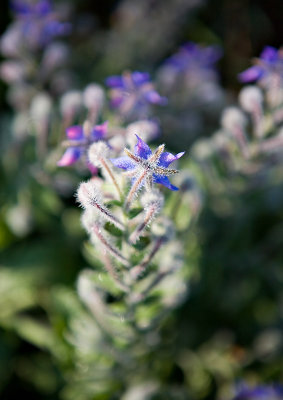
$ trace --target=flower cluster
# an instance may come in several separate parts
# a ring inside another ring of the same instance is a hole
[[[228,107],[223,111],[221,121],[221,129],[212,138],[199,141],[195,144],[193,152],[197,160],[206,164],[211,162],[215,163],[215,155],[223,166],[225,173],[237,173],[255,176],[261,174],[265,174],[276,165],[280,164],[281,160],[279,155],[283,146],[282,131],[283,115],[282,111],[283,99],[283,82],[278,80],[276,88],[271,86],[265,87],[260,80],[257,84],[245,86],[240,92],[237,105]],[[267,60],[279,59],[272,48],[265,48],[262,57]],[[209,168],[209,173],[215,168]]]
[[[67,166],[71,165],[77,161],[84,155],[91,144],[98,141],[102,140],[106,137],[107,131],[107,121],[102,124],[91,127],[89,123],[84,124],[84,126],[76,125],[78,126],[72,126],[66,129],[67,142],[65,140],[64,145],[68,147],[62,157],[57,164],[59,166]]]
[[[264,81],[267,88],[269,79],[273,76],[275,76],[282,81],[283,77],[283,49],[278,49],[278,50],[271,46],[266,46],[263,50],[259,58],[254,59],[254,65],[246,70],[239,74],[239,80],[244,83],[247,83],[257,81]]]
[[[134,73],[126,72],[121,76],[112,76],[106,79],[107,86],[111,88],[110,94],[112,107],[117,108],[123,116],[141,116],[147,114],[149,105],[164,105],[167,103],[167,99],[159,95],[151,81],[148,73],[135,71]]]
[[[47,45],[52,40],[56,37],[68,34],[70,31],[70,24],[68,23],[61,22],[54,11],[50,0],[39,0],[33,3],[26,0],[13,0],[11,4],[15,17],[15,23],[11,26],[4,39],[7,43],[9,37],[16,37],[22,42],[17,44],[23,46],[27,45],[32,49],[37,49]]]
[[[215,46],[211,46],[203,47],[193,42],[188,42],[181,47],[177,52],[167,59],[166,64],[171,66],[179,72],[187,71],[191,73],[200,74],[204,74],[208,72],[213,72],[215,64],[220,58],[222,56],[222,52],[219,47]]]
[[[171,108],[162,115],[162,123],[165,128],[166,139],[170,142],[170,131],[173,129],[175,133],[174,136],[175,143],[181,140],[187,145],[191,144],[193,138],[198,136],[211,125],[211,130],[216,125],[222,105],[224,101],[224,94],[220,86],[216,63],[222,55],[220,48],[216,46],[202,46],[192,42],[188,42],[181,47],[178,51],[167,59],[160,67],[157,73],[157,81],[163,92],[167,97]],[[167,132],[165,127],[170,127]],[[186,135],[183,134],[185,129]],[[177,135],[178,140],[175,140]]]

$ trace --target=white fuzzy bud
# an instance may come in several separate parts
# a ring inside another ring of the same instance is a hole
[[[141,202],[142,206],[146,209],[151,206],[154,205],[158,211],[163,207],[164,201],[164,197],[161,192],[157,190],[154,190],[150,192],[145,192],[143,196],[141,198]]]
[[[76,114],[80,109],[82,105],[82,96],[81,92],[76,90],[73,90],[66,93],[61,97],[60,104],[60,110],[63,116],[72,116]]]
[[[94,143],[90,146],[88,153],[88,158],[91,164],[96,167],[101,167],[102,165],[101,160],[107,158],[109,153],[109,149],[106,143],[101,141]]]
[[[30,113],[32,118],[36,121],[42,122],[47,120],[49,117],[51,113],[52,107],[52,101],[49,95],[48,95],[44,93],[40,93],[33,98],[30,109]]]
[[[258,87],[250,85],[251,86],[247,86],[241,90],[239,96],[239,100],[240,104],[244,110],[248,112],[252,112],[262,106],[263,100],[263,96],[262,92]]]
[[[83,93],[83,102],[86,108],[90,110],[101,110],[104,104],[105,98],[105,94],[103,89],[100,85],[96,84],[89,84],[85,89]]]
[[[141,120],[130,124],[127,128],[126,133],[127,137],[127,141],[130,147],[132,148],[136,143],[136,134],[140,136],[145,142],[152,140],[158,136],[159,132],[159,127],[157,123],[153,121],[145,120]]]
[[[79,186],[79,187],[77,191],[77,198],[80,203],[82,207],[86,209],[90,207],[94,204],[102,204],[102,196],[98,189],[97,188],[96,184],[91,180],[87,182],[82,182]]]
[[[107,207],[104,206],[102,198],[102,195],[98,189],[94,181],[90,180],[91,181],[81,183],[77,191],[77,196],[78,200],[83,208],[87,209],[91,209],[98,214],[96,220],[100,218],[106,220],[110,222],[114,225],[121,230],[124,230],[124,225],[109,211]],[[90,229],[89,221],[86,220],[86,218],[92,218],[92,214],[86,214],[82,222],[88,232]]]
[[[240,109],[236,107],[227,107],[222,114],[221,121],[222,127],[226,130],[230,132],[232,132],[240,128],[240,129],[244,129],[247,124],[247,119],[243,112]]]
[[[2,54],[7,57],[18,57],[21,50],[22,44],[23,39],[22,30],[19,24],[13,23],[3,34],[0,40],[0,49]]]
[[[6,82],[10,84],[16,83],[21,81],[24,80],[26,69],[24,65],[22,63],[14,61],[5,61],[0,64],[0,75],[2,79]]]
[[[123,133],[118,132],[118,134],[116,134],[108,140],[108,142],[115,155],[116,153],[118,157],[123,151],[126,146],[125,138],[123,135]]]

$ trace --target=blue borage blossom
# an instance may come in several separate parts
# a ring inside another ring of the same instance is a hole
[[[40,0],[34,3],[29,2],[25,0],[15,0],[11,2],[11,8],[14,12],[17,18],[23,36],[33,42],[40,46],[44,46],[50,42],[55,37],[64,35],[70,32],[70,23],[64,23],[59,21],[52,7],[52,3],[48,0]]]
[[[168,188],[173,191],[179,190],[178,188],[171,184],[167,176],[175,173],[179,171],[167,168],[173,161],[177,160],[183,156],[185,152],[178,153],[176,156],[168,152],[164,152],[164,145],[159,146],[157,150],[153,153],[147,144],[137,135],[137,143],[135,146],[134,153],[132,153],[127,149],[125,149],[127,156],[111,159],[112,163],[117,167],[128,171],[128,174],[134,181],[142,176],[141,185],[142,186],[147,183],[147,180],[151,180]]]
[[[278,75],[282,80],[283,76],[283,50],[281,47],[278,51],[276,48],[269,46],[265,46],[259,58],[254,59],[254,65],[238,75],[240,82],[246,83],[261,80],[269,75],[274,74]]]
[[[163,105],[167,104],[167,99],[159,95],[159,94],[155,89],[150,79],[150,74],[136,71],[132,73],[128,72],[123,73],[122,76],[111,76],[106,79],[107,86],[111,88],[110,97],[111,95],[111,106],[120,110],[121,112],[126,114],[130,112],[135,108],[149,104],[154,104]]]
[[[166,60],[165,64],[169,65],[180,71],[191,70],[198,70],[198,72],[202,70],[209,70],[214,69],[214,65],[219,59],[222,55],[221,49],[217,46],[210,46],[204,47],[192,42],[189,42],[180,47],[178,52],[170,57]]]
[[[282,400],[283,398],[283,386],[279,385],[261,385],[254,387],[247,386],[246,384],[240,384],[238,388],[237,389],[237,393],[233,400]]]
[[[68,166],[73,164],[78,161],[81,156],[86,153],[86,151],[92,143],[105,139],[107,132],[107,126],[108,122],[107,121],[102,124],[94,126],[90,131],[91,132],[86,132],[83,126],[78,125],[76,126],[72,126],[66,129],[66,133],[67,139],[66,144],[68,148],[65,152],[62,157],[57,164],[59,166]]]

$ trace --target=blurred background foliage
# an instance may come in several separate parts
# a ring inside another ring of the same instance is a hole
[[[88,176],[84,170],[58,170],[56,166],[60,152],[55,147],[64,134],[57,115],[54,119],[51,156],[38,158],[36,134],[25,137],[12,133],[13,112],[6,99],[8,87],[4,82],[0,83],[1,124],[0,219],[0,397],[4,400],[12,400],[24,395],[31,399],[77,399],[136,399],[231,399],[235,382],[242,379],[254,383],[279,382],[283,380],[282,358],[283,354],[283,299],[282,295],[283,273],[283,189],[282,156],[272,156],[259,173],[231,172],[216,159],[203,162],[190,148],[204,138],[211,138],[220,125],[220,116],[224,106],[236,103],[240,85],[236,76],[249,66],[251,57],[258,56],[265,44],[278,48],[282,43],[282,2],[278,0],[265,1],[253,0],[159,0],[83,1],[75,0],[65,3],[73,25],[72,33],[65,40],[73,51],[67,65],[72,76],[70,89],[81,89],[91,82],[103,84],[107,76],[129,70],[149,71],[156,79],[161,94],[163,87],[158,78],[158,71],[165,59],[177,51],[181,44],[190,40],[205,45],[218,45],[224,53],[218,64],[221,99],[208,115],[200,114],[201,125],[178,117],[192,111],[193,104],[186,104],[184,109],[165,109],[156,112],[166,141],[172,150],[187,149],[189,155],[187,164],[195,175],[199,186],[198,196],[202,206],[199,218],[184,235],[186,243],[186,274],[188,293],[186,300],[174,310],[148,340],[148,351],[138,355],[139,364],[125,366],[121,372],[103,347],[90,361],[91,353],[81,352],[74,345],[81,329],[86,335],[85,341],[91,349],[91,333],[96,329],[76,295],[76,280],[79,272],[91,264],[85,233],[80,225],[80,213],[73,194],[79,181]],[[0,20],[2,34],[12,19],[7,3],[2,9]],[[178,222],[182,229],[182,220],[188,218],[188,199],[179,210]],[[106,382],[92,377],[104,374],[109,368],[113,374]],[[85,369],[87,361],[93,367]]]

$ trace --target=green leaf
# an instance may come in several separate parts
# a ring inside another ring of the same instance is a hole
[[[140,251],[144,250],[150,243],[151,242],[149,237],[147,236],[143,236],[142,238],[141,236],[137,243],[133,245],[134,248]]]
[[[143,211],[143,208],[139,207],[135,207],[137,208],[134,208],[130,210],[129,211],[128,213],[129,219],[133,219],[135,217]]]
[[[111,223],[110,222],[106,222],[104,226],[104,228],[107,232],[116,237],[121,237],[123,236],[123,232]]]
[[[111,206],[115,206],[122,207],[122,202],[117,200],[112,200],[106,203],[107,207],[111,208]]]

